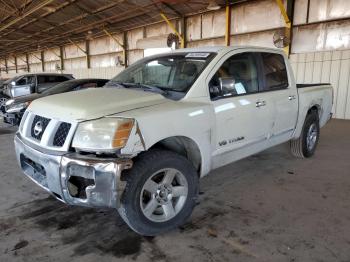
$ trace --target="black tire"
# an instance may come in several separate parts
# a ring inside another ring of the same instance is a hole
[[[121,197],[121,204],[118,210],[119,213],[126,223],[136,232],[145,236],[154,236],[178,227],[186,222],[192,213],[195,206],[198,194],[198,174],[192,164],[184,157],[171,151],[161,150],[153,150],[140,154],[135,160],[132,169],[128,170],[123,175],[123,179],[126,180],[126,187]],[[163,222],[155,222],[147,218],[141,209],[140,200],[142,189],[147,180],[156,172],[166,168],[171,168],[179,171],[183,174],[187,181],[188,188],[187,197],[182,208],[174,217],[167,221]]]
[[[0,107],[5,106],[5,102],[9,99],[8,97],[4,95],[0,92]]]
[[[319,139],[320,134],[319,119],[318,115],[316,111],[311,111],[306,117],[300,137],[296,139],[290,141],[290,146],[292,154],[297,157],[302,158],[308,158],[314,155]],[[316,138],[314,145],[310,148],[307,141],[309,129],[313,124],[317,133]]]

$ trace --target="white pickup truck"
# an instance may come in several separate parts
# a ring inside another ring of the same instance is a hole
[[[132,65],[114,78],[104,88],[51,96],[34,101],[25,112],[15,139],[16,152],[19,163],[25,174],[59,200],[68,204],[95,207],[108,207],[117,209],[127,224],[135,231],[143,235],[156,235],[181,225],[190,217],[198,195],[199,178],[206,175],[212,170],[290,140],[291,152],[298,157],[309,157],[314,154],[320,134],[320,128],[331,118],[332,98],[332,87],[328,84],[296,85],[291,67],[285,54],[281,50],[253,47],[208,47],[195,49],[182,49],[169,53],[147,57]]]

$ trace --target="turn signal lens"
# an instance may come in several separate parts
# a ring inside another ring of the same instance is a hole
[[[114,148],[121,148],[125,146],[127,142],[130,135],[130,133],[134,125],[134,121],[131,119],[124,119],[125,122],[119,125],[114,135],[113,142],[112,144]]]

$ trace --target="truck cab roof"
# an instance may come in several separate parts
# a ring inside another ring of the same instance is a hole
[[[201,47],[187,48],[174,50],[173,53],[193,52],[215,52],[217,53],[223,51],[232,51],[240,49],[253,49],[259,51],[266,51],[276,53],[283,53],[282,49],[263,47],[256,46],[242,45],[236,45],[234,46],[215,46]]]

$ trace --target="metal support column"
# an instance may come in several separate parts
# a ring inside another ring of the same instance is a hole
[[[88,70],[90,67],[91,69],[90,54],[90,42],[91,41],[87,40],[85,42],[85,48],[86,60]]]
[[[181,33],[183,37],[183,48],[186,48],[187,46],[187,41],[186,37],[187,33],[186,31],[187,25],[187,21],[186,17],[183,16],[180,21],[181,23]]]
[[[287,0],[287,11],[285,8],[282,0],[275,0],[279,8],[284,19],[286,24],[286,28],[285,29],[286,35],[290,40],[291,43],[291,34],[292,22],[290,18],[291,17],[292,17],[293,12],[294,0]],[[285,47],[284,50],[287,55],[289,55],[290,51],[290,47],[289,45]]]
[[[18,72],[17,59],[17,58],[15,55],[14,57],[15,71],[17,74]]]
[[[289,35],[290,43],[288,49],[288,55],[290,54],[292,49],[293,31],[294,12],[294,10],[295,0],[287,0],[287,14],[289,18],[290,22],[290,26]]]
[[[25,57],[26,55],[26,60],[27,72],[30,72],[29,56],[27,52],[26,54]]]
[[[179,38],[181,42],[181,48],[184,48],[185,46],[185,41],[183,35],[182,35],[177,31],[175,26],[174,25],[165,15],[166,14],[161,13],[160,14],[163,19],[169,26],[173,31]]]
[[[5,58],[5,69],[7,75],[8,73],[8,65],[7,58]]]
[[[60,65],[61,73],[64,69],[64,62],[63,51],[63,47],[61,46],[60,45],[59,50]]]
[[[76,43],[70,39],[68,39],[69,42],[74,45],[86,55],[86,58],[87,68],[90,68],[90,57],[88,52],[89,46],[88,40],[85,41],[85,50],[82,48]]]
[[[128,44],[127,33],[125,30],[123,33],[123,42],[124,50],[123,54],[124,64],[125,68],[128,67]]]
[[[42,67],[42,72],[45,72],[45,64],[44,55],[44,51],[41,51],[41,60],[40,58]]]
[[[123,53],[124,65],[126,64],[126,60],[125,60],[126,55],[124,54],[126,54],[126,50],[125,46],[126,46],[124,39],[126,36],[123,35],[123,43],[120,42],[118,38],[114,36],[109,32],[105,29],[102,30],[107,34],[105,35],[107,35],[113,39],[123,50]]]
[[[227,1],[226,8],[226,17],[225,34],[225,42],[226,46],[230,46],[231,27],[231,7]]]

